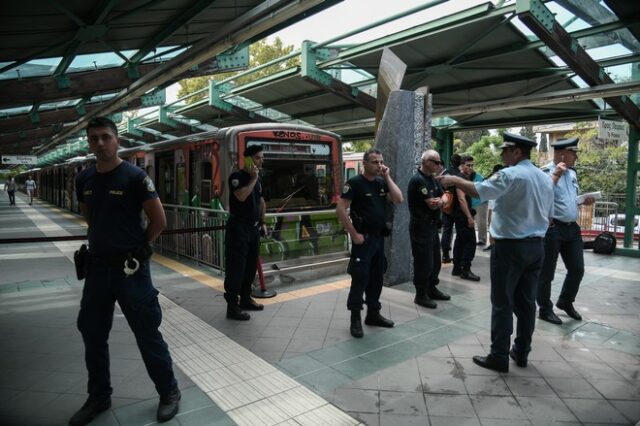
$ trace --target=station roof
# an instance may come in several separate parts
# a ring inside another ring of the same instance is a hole
[[[375,110],[376,80],[383,48],[388,48],[408,66],[401,88],[411,90],[427,85],[433,96],[434,124],[454,129],[513,127],[525,124],[584,120],[602,116],[617,116],[617,112],[600,99],[570,96],[564,101],[526,103],[532,97],[575,92],[593,85],[582,80],[576,67],[567,65],[520,20],[514,3],[499,7],[486,3],[366,43],[345,46],[337,43],[305,44],[300,48],[301,65],[245,85],[237,85],[232,81],[218,85],[213,97],[190,103],[188,99],[182,99],[123,127],[124,136],[141,144],[166,139],[196,131],[256,121],[281,121],[306,123],[338,132],[348,139],[372,135]],[[640,80],[639,3],[620,0],[593,1],[555,0],[545,3],[558,16],[573,16],[562,24],[587,52],[591,52],[602,69],[614,76],[620,66],[631,67],[631,82]],[[27,153],[39,138],[52,138],[51,134],[40,136],[41,128],[33,125],[32,110],[0,118],[0,153],[7,152],[6,145]],[[184,26],[176,26],[174,41],[160,41],[161,26],[154,31],[145,32],[147,39],[126,48],[144,49],[153,37],[158,47],[184,44],[186,35]],[[515,98],[526,99],[519,107],[494,107],[496,102],[507,102]],[[184,6],[164,15],[165,21],[177,13],[186,14],[184,2],[170,2]],[[56,119],[62,121],[63,113],[69,114],[73,107],[56,108]],[[275,25],[246,40],[255,39],[278,27]],[[245,1],[245,14],[259,2]],[[117,37],[110,43],[124,50]],[[612,46],[613,53],[602,54],[603,48]],[[28,133],[24,140],[15,137],[22,131]],[[130,101],[128,107],[141,102],[139,97]],[[6,61],[4,51],[0,48],[0,61]],[[209,8],[225,2],[209,2]],[[141,50],[137,57],[143,60],[145,51]],[[176,81],[183,73],[164,82]],[[114,31],[114,36],[121,35],[127,32]],[[217,64],[209,62],[209,72]],[[334,2],[321,2],[319,8]],[[283,19],[280,27],[292,21]],[[163,21],[149,16],[151,22]],[[4,83],[0,74],[0,91]],[[480,105],[470,110],[468,105]],[[151,61],[159,61],[157,54]]]

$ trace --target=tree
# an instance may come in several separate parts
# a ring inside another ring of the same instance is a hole
[[[365,152],[372,148],[374,143],[374,139],[366,139],[362,140],[349,141],[350,147],[345,147],[345,152]]]
[[[520,135],[527,138],[534,140],[536,140],[536,134],[533,130],[533,126],[522,126],[520,130]]]
[[[292,44],[285,46],[280,38],[277,36],[271,45],[266,39],[261,40],[253,44],[249,48],[249,67],[253,68],[284,56],[292,52],[294,48]],[[180,88],[178,92],[178,97],[182,97],[208,87],[210,80],[221,81],[231,77],[239,73],[239,70],[234,72],[217,74],[213,76],[203,76],[183,80],[179,82]],[[300,61],[299,57],[294,57],[259,70],[247,75],[238,78],[233,81],[234,86],[240,86],[289,68],[299,65]],[[204,91],[204,93],[188,98],[186,102],[190,104],[205,98],[208,92]]]
[[[548,142],[547,135],[546,133],[542,133],[539,147],[539,151],[542,152],[548,152]]]
[[[482,136],[480,140],[470,146],[467,152],[474,158],[475,170],[485,177],[489,175],[496,164],[503,164],[501,156],[501,150],[499,147],[502,143],[502,137],[497,135],[489,135],[487,136]]]
[[[477,130],[473,130],[457,132],[455,133],[455,137],[454,146],[457,146],[455,141],[459,141],[458,148],[459,152],[464,152],[473,144],[477,142],[484,136],[488,136],[489,134],[488,130],[484,129]]]

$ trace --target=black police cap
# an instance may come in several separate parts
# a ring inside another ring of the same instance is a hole
[[[252,156],[258,153],[259,152],[263,151],[263,146],[261,145],[251,145],[244,150],[243,156],[247,157],[248,156]]]
[[[561,139],[550,145],[552,147],[555,149],[566,149],[575,151],[579,151],[577,145],[579,141],[579,137],[572,137],[574,138]]]
[[[533,147],[537,146],[537,142],[533,140],[520,135],[515,134],[507,132],[503,132],[503,143],[499,148],[505,148],[507,147],[519,145],[527,147]]]

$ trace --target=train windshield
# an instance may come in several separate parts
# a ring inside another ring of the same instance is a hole
[[[264,149],[265,160],[261,174],[263,183],[263,194],[268,211],[306,210],[330,208],[334,193],[333,184],[334,174],[331,147],[330,143],[316,142],[300,142],[264,140],[254,140],[247,140],[247,146],[258,144],[262,145]]]

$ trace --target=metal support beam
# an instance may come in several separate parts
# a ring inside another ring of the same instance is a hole
[[[629,126],[628,158],[627,165],[626,205],[625,212],[625,225],[624,242],[623,244],[625,248],[631,248],[633,243],[633,236],[635,224],[634,219],[635,215],[640,214],[640,210],[635,203],[636,199],[636,188],[638,180],[638,173],[640,169],[640,163],[638,157],[638,148],[640,136],[640,131],[635,126]],[[637,251],[640,255],[640,243]]]
[[[195,64],[205,62],[210,58],[246,41],[263,34],[267,31],[321,5],[324,0],[307,0],[303,1],[283,0],[270,0],[261,3],[249,12],[243,14],[233,21],[221,27],[218,32],[199,41],[190,48],[170,61],[158,67],[150,73],[134,82],[98,110],[88,114],[76,123],[56,136],[54,140],[42,147],[39,152],[49,149],[69,136],[82,130],[90,118],[97,115],[107,115],[117,109],[123,104],[130,102],[155,87],[160,86],[186,72]]]
[[[316,56],[311,42],[305,40],[302,45],[301,56],[301,77],[305,80],[321,88],[326,91],[328,91],[357,104],[371,111],[376,111],[376,99],[354,87],[334,78],[328,73],[318,68],[316,64]]]
[[[553,15],[540,0],[517,0],[516,11],[520,20],[549,47],[590,86],[595,86],[615,83],[604,71],[587,53],[579,44],[555,19]],[[640,128],[640,109],[626,96],[620,97],[609,97],[605,99],[621,116],[635,126]]]
[[[640,80],[626,83],[609,84],[587,88],[573,89],[554,92],[544,93],[501,100],[450,107],[438,108],[434,111],[434,117],[451,116],[453,117],[463,115],[488,112],[548,105],[575,102],[599,98],[609,99],[613,96],[625,96],[633,93],[640,92]]]
[[[227,85],[226,83],[220,84],[214,80],[210,80],[209,85],[209,105],[214,108],[249,122],[273,122],[274,120],[255,113],[254,111],[250,111],[233,104],[221,98],[224,93],[222,88]]]

